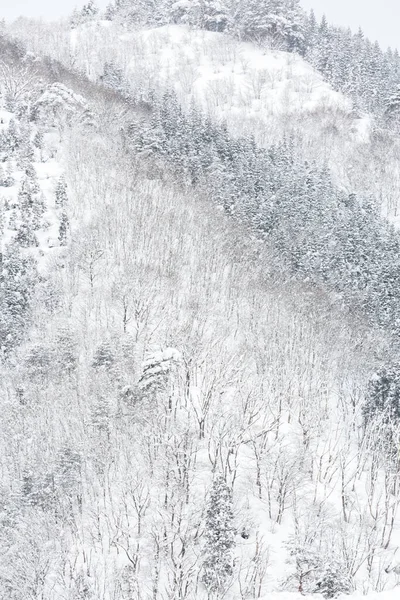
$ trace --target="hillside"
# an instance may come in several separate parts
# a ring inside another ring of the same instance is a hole
[[[53,26],[21,20],[12,25],[11,31],[27,44],[29,49],[40,55],[48,53],[68,67],[83,71],[94,81],[113,70],[114,85],[140,97],[157,96],[166,90],[175,89],[181,106],[188,109],[194,101],[214,120],[224,120],[234,136],[253,136],[259,145],[268,146],[285,136],[293,136],[300,155],[319,164],[328,164],[337,182],[348,192],[364,195],[378,202],[383,214],[396,224],[399,216],[400,173],[398,138],[382,130],[382,123],[373,115],[353,108],[354,102],[332,88],[313,67],[298,55],[275,49],[267,45],[241,42],[225,33],[189,29],[186,25],[172,25],[128,31],[118,22],[97,20],[82,24],[71,31],[66,22]]]
[[[399,234],[379,214],[386,200],[372,195],[392,181],[392,194],[397,192],[391,156],[387,174],[371,185],[380,154],[370,155],[376,135],[373,115],[356,116],[349,100],[331,88],[303,58],[283,51],[261,48],[219,33],[172,25],[129,32],[119,24],[100,21],[69,30],[61,25],[20,21],[9,28],[20,40],[1,36],[1,148],[5,175],[0,174],[2,210],[1,361],[0,461],[1,467],[0,600],[246,600],[287,600],[366,597],[370,600],[395,600],[400,582],[399,458],[398,295]]]

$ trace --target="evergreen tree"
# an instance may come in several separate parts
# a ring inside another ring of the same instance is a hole
[[[111,3],[107,5],[104,16],[105,19],[111,21],[115,19],[117,12],[116,7],[114,3]]]
[[[233,573],[233,560],[232,553],[235,543],[234,537],[235,531],[233,524],[232,492],[222,476],[217,476],[214,480],[207,510],[205,526],[205,556],[203,566],[203,581],[209,592],[223,592]]]
[[[202,22],[205,29],[212,31],[222,32],[227,29],[229,20],[229,13],[228,6],[221,0],[204,0],[202,3]]]
[[[106,341],[101,344],[97,349],[93,358],[92,367],[98,369],[103,369],[110,370],[114,364],[115,360],[114,354],[111,347],[110,343]]]
[[[33,248],[39,246],[38,241],[35,233],[28,223],[23,221],[20,225],[14,240],[23,248]]]
[[[8,160],[6,168],[6,172],[4,182],[4,186],[7,187],[11,187],[15,184],[15,180],[13,176],[13,171],[11,163]]]
[[[2,268],[0,272],[0,341],[2,349],[6,352],[21,342],[30,321],[30,304],[38,278],[35,261],[30,257],[22,256],[19,246],[15,242],[7,246],[2,256]]]
[[[44,145],[44,138],[43,134],[39,129],[35,134],[33,141],[33,143],[34,147],[40,150],[42,150]]]
[[[56,340],[57,360],[61,374],[71,374],[76,370],[78,363],[78,352],[77,343],[71,331],[67,328],[63,328],[57,333]]]
[[[54,361],[54,354],[52,346],[42,343],[34,343],[28,350],[24,360],[24,366],[31,380],[39,379],[40,380],[45,380],[49,377],[53,361]]]
[[[333,559],[329,561],[329,562],[323,570],[316,584],[315,593],[322,594],[323,597],[327,599],[333,599],[343,595],[348,595],[353,591],[350,577],[349,577],[343,564]]]
[[[55,202],[57,207],[61,208],[65,208],[68,204],[67,185],[66,181],[64,176],[62,175],[58,181],[55,192]]]
[[[305,55],[308,59],[309,54],[313,49],[315,47],[318,34],[318,24],[315,13],[312,9],[309,14],[306,18],[304,30],[304,36],[305,42],[304,46],[305,51]]]
[[[38,185],[33,167],[32,170],[27,169],[30,176],[25,175],[21,181],[20,189],[18,195],[18,200],[21,217],[26,226],[23,227],[24,231],[27,228],[34,231],[41,227],[41,219],[45,210],[42,198],[37,193],[40,189]]]
[[[69,220],[66,212],[63,210],[61,215],[59,229],[59,240],[60,246],[66,246],[67,244],[69,228]]]
[[[104,63],[103,73],[100,77],[101,82],[106,86],[123,95],[127,99],[130,97],[131,93],[130,87],[123,74],[123,70],[115,65],[112,61]]]
[[[20,136],[15,120],[11,119],[9,123],[8,127],[5,133],[5,141],[8,151],[7,158],[11,158],[20,145]]]
[[[386,100],[384,104],[384,114],[388,122],[393,124],[400,125],[400,83]]]
[[[68,445],[64,445],[60,450],[58,454],[57,465],[55,475],[55,480],[63,501],[67,500],[68,508],[72,509],[74,501],[77,501],[78,505],[80,505],[82,500],[82,459],[80,453],[72,449]]]
[[[12,207],[12,208],[10,213],[8,226],[10,230],[15,231],[18,229],[19,215],[18,211],[16,206]]]
[[[99,10],[94,1],[95,0],[89,0],[89,2],[85,5],[83,7],[81,11],[81,15],[84,19],[88,19],[93,18],[98,14]]]
[[[40,187],[39,185],[37,176],[36,171],[32,163],[33,162],[28,162],[25,167],[24,171],[26,176],[29,181],[30,188],[33,194],[36,194],[40,192]]]
[[[35,468],[35,472],[27,472],[23,473],[21,490],[22,494],[22,499],[25,505],[43,510],[44,511],[51,511],[55,509],[56,501],[56,491],[54,483],[54,474],[48,473],[43,474]]]
[[[384,367],[378,371],[376,375],[370,380],[368,388],[366,400],[363,409],[364,422],[367,424],[374,419],[378,419],[387,424],[393,422],[400,425],[400,368],[397,364],[392,366]]]
[[[21,131],[19,147],[18,150],[17,165],[20,170],[25,170],[29,164],[30,166],[34,159],[34,150],[32,144],[30,140],[30,133],[28,128],[25,128]]]

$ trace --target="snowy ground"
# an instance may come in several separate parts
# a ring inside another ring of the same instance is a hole
[[[348,149],[354,142],[363,143],[368,139],[369,123],[367,118],[355,120],[351,115],[351,108],[346,99],[332,91],[310,67],[298,57],[275,51],[268,51],[209,32],[193,32],[184,27],[168,27],[129,34],[115,31],[114,26],[99,24],[73,31],[71,47],[81,65],[86,64],[88,73],[95,79],[99,75],[106,60],[114,60],[123,65],[133,86],[144,91],[154,89],[163,90],[174,84],[182,104],[188,108],[193,99],[204,107],[214,119],[226,120],[231,130],[237,134],[254,134],[259,143],[266,144],[280,136],[288,124],[317,119],[321,132],[334,121],[344,128],[351,124],[352,137],[348,136]],[[253,494],[249,503],[249,511],[259,530],[263,532],[271,548],[270,559],[272,568],[269,575],[271,587],[283,580],[287,571],[287,550],[283,548],[293,527],[291,518],[284,519],[279,526],[266,518],[266,510]],[[57,237],[54,207],[54,186],[62,171],[57,154],[43,162],[38,161],[34,163],[41,188],[48,201],[49,230],[41,235],[39,252],[45,253],[52,245],[51,238]],[[333,419],[332,430],[326,430],[315,442],[314,456],[329,462],[323,443],[330,440],[333,445],[342,447],[341,431],[335,433]],[[358,479],[354,493],[349,499],[360,511],[360,518],[368,513],[365,479]],[[284,441],[279,450],[290,444],[292,452],[296,452],[296,440],[302,433],[289,425],[280,431]],[[299,600],[306,597],[300,594],[281,591],[267,594],[265,600]],[[241,470],[238,485],[247,486],[246,469],[252,465],[252,458],[247,456],[245,447],[241,456]],[[340,490],[333,476],[333,483],[329,490],[329,500],[336,512],[340,512]],[[394,590],[389,592],[367,594],[370,600],[395,600],[400,595]],[[332,132],[327,131],[327,150],[333,163],[337,158],[330,143]],[[399,541],[399,531],[396,527],[390,550],[395,554]],[[82,194],[81,202],[99,202],[93,193]],[[352,457],[352,449],[342,445],[348,462]],[[18,185],[5,191],[15,197]],[[199,477],[199,489],[204,488],[204,481]],[[94,322],[98,327],[99,315],[96,311]],[[50,133],[47,141],[49,146],[53,144]],[[213,305],[213,318],[216,319],[216,307]],[[198,463],[200,467],[202,458],[199,452]],[[245,543],[240,549],[246,554]],[[11,117],[4,113],[4,121]],[[248,499],[242,493],[243,503]],[[81,206],[82,213],[88,207]],[[341,163],[336,166],[340,172]]]

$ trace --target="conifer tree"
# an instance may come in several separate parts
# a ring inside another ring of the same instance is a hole
[[[89,0],[89,2],[83,6],[81,13],[82,17],[85,18],[92,18],[96,16],[98,14],[99,10],[94,1],[95,0]]]
[[[114,354],[110,344],[107,340],[98,347],[93,358],[92,367],[98,369],[103,369],[107,370],[111,369],[114,364],[115,360]]]
[[[234,537],[235,531],[233,524],[233,513],[232,494],[231,490],[222,476],[217,476],[214,480],[207,510],[205,528],[205,556],[203,566],[203,582],[210,593],[224,591],[233,573],[233,558],[232,554],[235,543]]]
[[[27,222],[23,221],[20,225],[16,235],[15,240],[22,248],[33,248],[38,246],[38,241],[36,236],[33,230]]]
[[[67,214],[65,210],[63,210],[61,215],[59,229],[59,240],[60,246],[66,246],[67,244],[68,238],[69,224],[69,220]]]
[[[8,127],[5,133],[5,137],[6,143],[8,150],[8,158],[12,157],[14,153],[20,145],[20,135],[18,130],[14,119],[11,119]]]
[[[44,139],[43,133],[39,130],[38,130],[35,135],[33,141],[33,143],[34,147],[40,149],[38,150],[42,150],[43,149]]]
[[[2,268],[0,272],[0,339],[3,350],[7,351],[21,342],[30,320],[30,302],[38,279],[35,261],[30,257],[23,256],[17,243],[13,242],[7,246],[2,256]]]
[[[62,175],[58,181],[55,192],[55,202],[57,207],[61,208],[65,208],[68,202],[67,189],[67,184],[64,176]]]
[[[4,186],[7,187],[11,187],[15,184],[15,180],[13,176],[13,171],[12,166],[10,161],[7,162],[5,177],[4,182]]]
[[[347,574],[345,566],[335,559],[330,559],[328,564],[324,568],[316,583],[314,592],[321,594],[325,598],[330,600],[338,597],[342,595],[346,595],[351,594],[352,590],[351,580],[348,574]]]
[[[363,410],[364,422],[367,424],[374,419],[377,418],[387,424],[392,421],[400,425],[400,368],[396,365],[392,365],[380,369],[370,380],[365,404]]]
[[[28,169],[28,173],[32,176],[25,175],[22,180],[18,196],[19,207],[22,219],[26,226],[33,231],[38,229],[40,227],[41,219],[45,210],[45,207],[41,198],[36,192],[40,189],[37,182],[35,172]]]

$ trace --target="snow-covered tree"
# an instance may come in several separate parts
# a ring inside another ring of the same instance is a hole
[[[2,256],[2,269],[0,273],[0,338],[3,351],[7,351],[21,342],[26,332],[31,316],[31,301],[38,278],[35,261],[31,258],[22,256],[18,243],[13,243],[7,246]]]
[[[107,340],[97,347],[92,364],[93,368],[98,369],[110,370],[113,366],[115,361],[115,357],[110,343]]]
[[[233,508],[232,493],[223,476],[218,476],[214,479],[207,509],[204,534],[205,540],[203,568],[203,581],[206,587],[209,592],[222,592],[226,590],[230,583],[233,572],[233,549],[235,545],[235,529],[233,523]]]
[[[346,571],[345,565],[334,559],[332,559],[321,569],[321,573],[316,583],[315,589],[314,591],[320,594],[327,599],[333,599],[343,595],[351,594],[353,590],[353,586],[350,578]]]
[[[64,209],[61,214],[60,220],[59,231],[59,240],[60,246],[66,246],[68,241],[69,223],[68,215]]]
[[[65,209],[68,204],[67,185],[66,180],[63,174],[59,179],[55,191],[55,203],[57,207]]]

